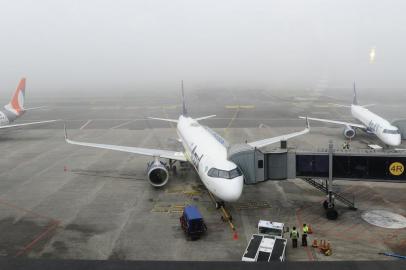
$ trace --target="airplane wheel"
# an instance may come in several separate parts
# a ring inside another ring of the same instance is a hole
[[[220,202],[216,201],[215,207],[217,208],[215,209],[221,209],[219,208],[224,207],[224,202]]]
[[[326,213],[327,219],[332,220],[336,220],[338,217],[338,212],[334,209],[328,209]]]

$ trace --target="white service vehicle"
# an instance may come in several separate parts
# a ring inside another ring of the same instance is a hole
[[[283,238],[284,232],[284,225],[283,223],[260,220],[258,224],[258,234],[253,234],[245,251],[242,258],[242,261],[249,262],[262,262],[281,261],[281,262],[285,260],[287,240]]]
[[[258,234],[261,234],[275,236],[283,237],[284,231],[284,223],[268,221],[266,220],[260,220],[258,223]]]

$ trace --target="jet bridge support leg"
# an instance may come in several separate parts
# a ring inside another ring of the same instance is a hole
[[[334,194],[333,187],[333,178],[332,180],[333,172],[333,143],[331,140],[329,143],[329,148],[328,152],[329,156],[329,176],[327,180],[326,179],[327,194],[327,198],[323,205],[326,210],[326,215],[328,219],[333,220],[337,219],[338,215],[338,213],[335,209],[335,205],[334,200],[335,198],[333,192]]]

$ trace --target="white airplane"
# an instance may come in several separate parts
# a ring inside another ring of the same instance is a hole
[[[4,106],[4,109],[0,109],[0,129],[4,129],[16,127],[20,127],[24,126],[41,124],[54,122],[59,120],[50,120],[34,122],[25,123],[17,124],[10,124],[14,121],[21,116],[27,111],[37,109],[44,108],[42,107],[28,108],[24,108],[25,91],[26,79],[22,78],[19,83],[17,88],[11,100],[8,104]]]
[[[150,118],[153,119],[177,123],[177,133],[184,149],[184,152],[178,152],[166,150],[133,147],[91,143],[75,141],[68,139],[65,127],[65,139],[67,143],[84,146],[120,151],[153,157],[155,159],[148,164],[147,171],[148,179],[152,186],[157,187],[162,187],[168,182],[169,176],[168,169],[163,162],[158,159],[169,159],[170,168],[173,161],[188,162],[193,166],[206,188],[220,200],[219,203],[236,201],[241,196],[244,182],[242,173],[235,163],[228,159],[228,145],[225,139],[208,127],[201,125],[198,121],[216,116],[214,115],[206,116],[193,119],[187,113],[186,106],[184,101],[183,86],[182,82],[182,113],[178,119]],[[258,148],[295,137],[309,132],[309,125],[302,131],[276,137],[248,143],[250,146]]]
[[[343,107],[347,107],[351,108],[351,115],[361,123],[354,123],[332,120],[318,118],[314,118],[308,117],[309,120],[311,120],[335,124],[341,125],[345,126],[343,133],[347,139],[352,139],[356,134],[356,128],[360,129],[370,134],[374,134],[383,142],[387,145],[392,146],[397,146],[401,144],[401,136],[400,132],[397,127],[393,126],[385,119],[365,108],[373,104],[362,106],[358,104],[356,91],[354,82],[354,94],[352,106],[340,105],[337,106]],[[306,118],[301,116],[298,118]]]

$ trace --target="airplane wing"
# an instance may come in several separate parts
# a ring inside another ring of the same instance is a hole
[[[362,129],[367,129],[367,127],[365,125],[354,123],[339,121],[326,119],[316,118],[312,118],[308,117],[307,119],[315,121],[330,123],[334,124],[343,125],[354,127]],[[304,119],[307,117],[299,116],[299,118]]]
[[[259,148],[262,147],[275,143],[279,142],[283,140],[287,140],[298,136],[303,135],[309,132],[310,130],[309,122],[308,121],[306,117],[306,127],[305,129],[301,131],[283,135],[271,138],[261,140],[248,143],[247,144],[253,147]]]
[[[185,157],[184,153],[180,152],[165,150],[145,148],[133,147],[123,146],[104,144],[100,144],[84,142],[75,141],[68,139],[66,128],[64,126],[65,134],[65,141],[70,144],[90,147],[97,148],[112,150],[130,153],[148,156],[164,158],[176,160],[181,161],[187,161],[186,157]]]
[[[60,120],[49,120],[45,121],[33,122],[17,124],[7,125],[0,126],[0,129],[4,129],[8,128],[19,127],[31,125],[42,124],[54,122],[58,121]]]
[[[49,106],[38,106],[40,107],[36,107],[24,108],[24,111],[34,110],[47,108]]]

